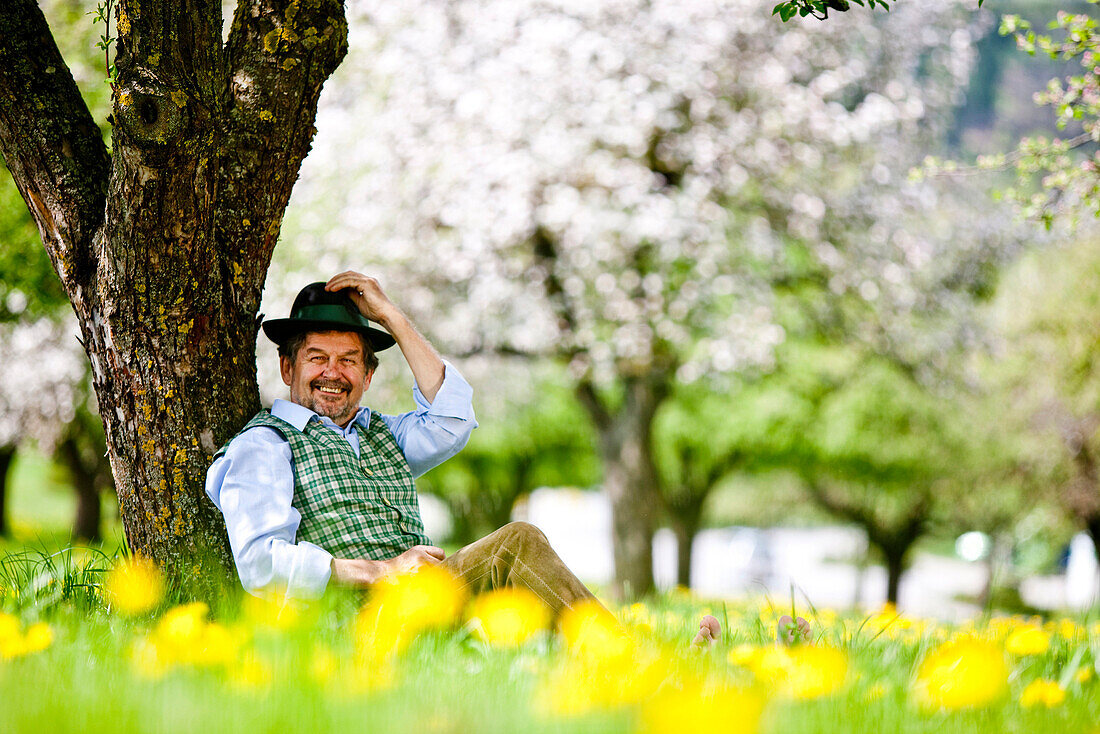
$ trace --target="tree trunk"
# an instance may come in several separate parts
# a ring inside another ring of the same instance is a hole
[[[8,537],[10,530],[9,524],[7,518],[7,507],[6,503],[7,495],[7,486],[9,471],[16,452],[15,446],[2,446],[0,449],[0,537]]]
[[[33,0],[12,0],[0,19],[0,149],[38,224],[44,242],[79,319],[101,413],[129,548],[159,561],[185,582],[227,577],[233,570],[221,516],[204,495],[204,475],[213,454],[260,407],[255,375],[256,318],[262,287],[291,189],[314,133],[313,122],[322,84],[346,53],[346,22],[340,0],[241,0],[224,48],[220,0],[141,2],[124,0],[117,5],[116,74],[111,157]]]
[[[691,584],[692,552],[693,542],[699,528],[699,515],[690,517],[680,516],[675,517],[672,522],[672,528],[676,536],[677,548],[677,585],[690,589]]]
[[[1086,529],[1093,543],[1095,554],[1099,566],[1100,564],[1100,515],[1096,515],[1089,519],[1086,525]],[[1100,569],[1098,569],[1098,575],[1100,575]]]
[[[898,594],[901,580],[904,570],[904,559],[908,549],[899,550],[883,548],[887,573],[887,584],[886,601],[896,606],[898,602]]]
[[[896,605],[901,578],[909,551],[925,532],[932,504],[932,495],[929,487],[920,487],[920,493],[902,514],[889,523],[876,516],[873,508],[831,491],[813,475],[804,476],[810,496],[825,509],[861,527],[866,533],[869,545],[876,547],[882,554],[887,566],[887,601]]]
[[[101,499],[98,486],[99,482],[94,467],[90,467],[76,436],[71,434],[58,446],[61,456],[69,470],[70,476],[77,498],[77,507],[73,530],[73,534],[75,538],[91,542],[101,541]]]
[[[659,375],[625,379],[623,402],[612,413],[590,383],[582,382],[578,387],[578,397],[590,415],[597,430],[603,467],[603,486],[611,501],[613,554],[615,567],[614,593],[621,599],[635,598],[654,591],[652,543],[660,502],[657,490],[658,477],[651,446],[651,430],[655,412],[667,394],[667,384]]]

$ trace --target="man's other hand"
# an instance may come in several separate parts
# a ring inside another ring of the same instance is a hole
[[[437,564],[445,559],[445,553],[441,548],[427,545],[416,545],[396,557],[380,561],[361,559],[333,559],[331,565],[332,570],[331,579],[341,584],[357,587],[367,587],[390,575],[414,572],[422,566]]]
[[[427,545],[415,545],[400,555],[383,562],[388,565],[389,569],[387,575],[409,573],[414,572],[422,566],[437,564],[445,559],[445,553],[441,548]]]

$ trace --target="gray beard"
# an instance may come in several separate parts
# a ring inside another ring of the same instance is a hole
[[[357,406],[349,405],[338,413],[335,407],[331,408],[321,403],[315,402],[313,404],[305,406],[319,415],[329,418],[338,424],[342,424],[356,414]]]
[[[349,404],[341,410],[334,406],[331,407],[327,404],[312,398],[312,395],[308,395],[304,398],[291,394],[291,401],[309,409],[321,416],[329,418],[339,425],[345,423],[357,413],[358,406]]]

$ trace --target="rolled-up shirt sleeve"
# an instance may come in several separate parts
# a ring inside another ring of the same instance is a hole
[[[413,411],[396,416],[380,415],[390,429],[406,457],[414,477],[421,475],[458,453],[464,447],[477,424],[472,405],[472,388],[455,367],[444,360],[445,370],[444,380],[433,401],[429,402],[416,385],[412,390],[416,407]]]
[[[331,572],[332,555],[313,543],[294,541],[302,517],[292,505],[294,483],[290,445],[275,430],[265,427],[255,427],[237,436],[207,472],[206,493],[224,516],[233,555],[242,584],[252,594],[284,593],[292,598],[317,598],[325,591]]]

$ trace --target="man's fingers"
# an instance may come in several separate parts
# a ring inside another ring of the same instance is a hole
[[[372,290],[376,290],[381,294],[381,287],[376,278],[353,271],[347,271],[331,277],[324,287],[329,291],[337,291],[347,288],[351,288],[361,295],[366,295],[367,291]]]
[[[428,555],[435,558],[440,561],[444,560],[446,556],[445,552],[441,548],[434,546],[420,545],[422,546],[415,546]]]
[[[325,286],[325,290],[333,291],[340,290],[347,287],[353,287],[357,279],[363,279],[367,277],[354,271],[345,271],[334,276],[329,279]]]

